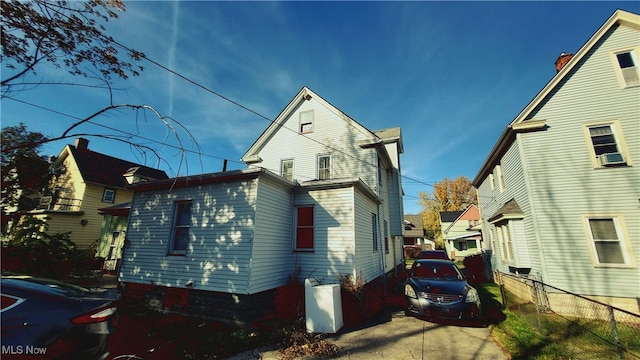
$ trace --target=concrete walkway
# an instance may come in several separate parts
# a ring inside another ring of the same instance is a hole
[[[421,359],[449,359],[453,360],[468,359],[508,359],[502,350],[491,338],[488,328],[480,326],[461,326],[451,323],[446,324],[431,322],[420,319],[405,316],[403,311],[385,312],[366,324],[354,329],[341,329],[337,334],[328,336],[327,340],[336,345],[341,353],[337,359],[365,360],[380,359],[406,360]],[[279,350],[264,350],[256,349],[230,358],[230,360],[248,360],[253,359],[276,360],[282,356]],[[314,359],[308,356],[303,359]]]

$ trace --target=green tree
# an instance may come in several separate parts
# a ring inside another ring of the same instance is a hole
[[[1,136],[0,170],[2,175],[0,207],[3,213],[25,211],[33,209],[42,188],[46,185],[49,165],[46,159],[39,154],[41,149],[39,145],[32,145],[41,143],[46,137],[40,133],[28,131],[24,123],[18,126],[6,127],[2,129]],[[20,146],[27,143],[29,146]]]
[[[423,191],[419,193],[420,198],[419,203],[423,210],[422,212],[423,222],[428,237],[435,239],[437,248],[443,248],[443,239],[441,238],[440,217],[440,212],[451,211],[460,211],[465,209],[472,204],[477,204],[477,198],[476,193],[469,179],[463,176],[460,176],[452,180],[445,178],[440,182],[435,182],[432,195]]]

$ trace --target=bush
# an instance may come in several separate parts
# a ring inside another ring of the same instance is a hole
[[[49,234],[45,232],[48,228],[46,219],[40,219],[29,216],[25,216],[19,224],[14,227],[9,235],[9,240],[4,244],[2,250],[2,270],[11,272],[75,282],[81,282],[91,279],[97,266],[94,256],[96,249],[79,250],[70,239],[70,232]]]

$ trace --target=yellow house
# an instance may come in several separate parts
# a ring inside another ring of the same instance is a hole
[[[126,187],[129,183],[168,178],[166,172],[92,151],[88,149],[89,140],[82,138],[77,138],[74,145],[66,145],[51,166],[52,176],[47,190],[41,198],[37,209],[29,212],[29,214],[41,219],[48,218],[49,233],[71,232],[70,239],[81,249],[86,249],[97,245],[102,232],[103,217],[98,210],[116,204],[131,202],[134,193]]]

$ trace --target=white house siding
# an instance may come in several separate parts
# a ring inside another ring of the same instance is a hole
[[[294,251],[293,256],[294,265],[300,268],[302,278],[313,277],[326,284],[334,284],[339,282],[339,276],[352,275],[354,267],[354,192],[353,186],[335,189],[302,191],[294,193],[294,205],[314,205],[314,251]]]
[[[497,185],[492,191],[489,176],[485,179],[478,189],[479,208],[481,212],[484,233],[490,238],[490,234],[495,234],[495,225],[487,222],[488,218],[492,217],[505,203],[512,199],[516,201],[523,213],[523,226],[522,230],[514,233],[512,228],[514,250],[527,248],[528,258],[518,257],[510,262],[501,261],[500,248],[494,248],[494,243],[490,244],[492,252],[492,263],[497,270],[504,272],[509,272],[509,266],[518,267],[532,266],[531,275],[542,274],[543,268],[540,257],[536,233],[536,223],[532,211],[528,194],[527,174],[523,167],[525,160],[521,155],[518,137],[511,145],[500,160],[500,164],[504,179],[504,192]],[[517,263],[520,259],[528,261],[521,263]],[[494,237],[492,240],[497,241]]]
[[[261,177],[258,186],[256,205],[255,228],[253,243],[253,253],[251,259],[251,276],[249,293],[254,293],[275,288],[284,285],[293,273],[292,250],[293,221],[292,206],[293,200],[292,187]]]
[[[376,189],[376,152],[373,148],[363,149],[358,146],[359,142],[372,139],[374,135],[352,121],[339,117],[336,113],[317,100],[313,98],[308,101],[303,101],[291,114],[281,127],[260,151],[258,155],[263,161],[254,165],[271,170],[275,173],[280,174],[280,164],[282,159],[294,159],[294,179],[300,182],[317,179],[317,154],[331,154],[331,178],[353,178],[355,173],[373,189]],[[313,132],[307,133],[303,135],[299,134],[299,113],[313,110],[314,116]]]
[[[194,289],[244,294],[248,293],[248,278],[255,217],[255,206],[257,179],[179,188],[139,192],[135,193],[131,210],[131,219],[127,232],[129,244],[123,251],[122,267],[120,277],[121,281],[175,287],[183,287],[191,283]],[[167,256],[168,243],[172,230],[173,202],[180,200],[193,200],[191,232],[192,241],[185,256]]]
[[[398,170],[389,168],[387,177],[388,191],[389,225],[389,231],[392,236],[402,236],[404,227],[403,223],[404,217],[402,197],[402,193],[401,176]]]
[[[540,235],[543,241],[554,244],[553,251],[544,251],[549,282],[559,287],[583,294],[636,297],[640,292],[639,273],[637,263],[640,258],[640,227],[636,225],[640,215],[638,204],[640,197],[640,103],[640,87],[621,89],[616,77],[614,65],[609,52],[630,46],[640,46],[638,31],[625,27],[618,27],[603,37],[603,41],[591,51],[551,98],[534,115],[535,119],[547,119],[548,130],[523,136],[523,147],[527,155],[528,170],[535,205]],[[594,268],[589,244],[582,222],[582,214],[621,214],[625,220],[636,266],[632,268]],[[614,168],[594,169],[590,158],[591,144],[583,132],[583,123],[609,120],[619,120],[634,166]]]
[[[362,277],[365,281],[369,282],[379,277],[383,274],[382,259],[384,252],[384,245],[381,240],[383,223],[380,217],[379,206],[362,192],[356,192],[354,200],[356,205],[355,220],[355,237],[356,249],[355,258],[356,264],[355,269],[356,273],[356,277]],[[372,221],[372,214],[378,214],[378,224],[377,228],[378,232],[377,238],[378,240],[377,251],[374,251],[373,244]]]
[[[401,236],[403,235],[404,223],[404,215],[402,197],[403,190],[402,188],[401,173],[399,169],[401,169],[399,152],[397,143],[385,144],[386,151],[389,155],[393,165],[391,169],[388,169],[387,178],[388,178],[387,187],[389,193],[388,198],[390,213],[390,233],[394,235]],[[400,216],[400,218],[396,218],[396,216]]]

